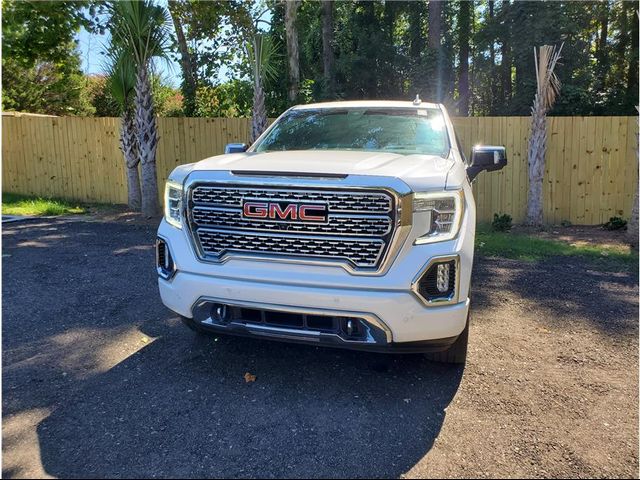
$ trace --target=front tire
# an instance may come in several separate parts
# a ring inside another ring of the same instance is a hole
[[[439,352],[425,354],[427,360],[441,363],[456,364],[465,364],[467,355],[468,347],[469,325],[469,316],[468,314],[466,325],[464,329],[453,344],[446,350]]]

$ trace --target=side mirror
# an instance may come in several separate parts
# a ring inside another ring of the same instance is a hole
[[[502,146],[475,146],[472,150],[470,165],[467,168],[467,172],[469,180],[473,180],[481,171],[495,171],[504,168],[507,164],[506,149]]]
[[[241,153],[246,151],[248,147],[247,144],[241,143],[231,143],[226,145],[224,153],[226,154],[235,153]]]

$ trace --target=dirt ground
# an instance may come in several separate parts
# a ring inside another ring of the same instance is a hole
[[[532,235],[538,238],[558,240],[573,245],[597,245],[610,248],[612,247],[620,251],[630,251],[625,237],[626,233],[626,229],[610,230],[605,229],[601,226],[565,226],[555,225],[541,229],[521,226],[514,226],[512,233],[522,233]]]
[[[160,303],[153,266],[155,223],[119,215],[88,221],[84,218],[36,220],[3,226],[3,325],[3,476],[8,477],[462,477],[638,477],[638,275],[593,270],[577,256],[530,263],[498,258],[477,258],[474,268],[473,301],[469,359],[465,368],[429,363],[419,356],[387,356],[228,337],[200,340]],[[256,376],[256,382],[244,382],[247,371]]]

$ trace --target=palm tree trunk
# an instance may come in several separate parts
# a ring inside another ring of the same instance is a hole
[[[630,106],[634,100],[634,96],[637,100],[638,88],[638,49],[639,21],[640,13],[636,10],[637,6],[637,2],[628,2],[625,4],[631,11],[631,45],[629,65],[627,72],[627,101]]]
[[[473,1],[464,1],[460,2],[458,19],[459,23],[459,30],[458,34],[459,42],[459,55],[460,59],[458,87],[459,93],[458,116],[469,116],[469,99],[470,95],[469,88],[469,45],[471,26],[471,13],[473,6]]]
[[[333,23],[333,0],[322,0],[322,32],[323,54],[323,72],[325,87],[325,95],[330,98],[334,97],[335,93],[335,82],[333,70],[334,61],[333,42],[334,44]]]
[[[120,143],[124,157],[127,177],[128,205],[129,209],[133,211],[139,211],[141,207],[141,190],[138,167],[139,161],[133,111],[127,109],[123,115],[121,121]]]
[[[138,70],[136,86],[135,111],[135,120],[137,133],[139,156],[141,164],[142,190],[142,213],[146,216],[153,216],[159,213],[158,193],[156,167],[156,152],[158,141],[157,123],[153,106],[150,81],[147,66],[143,65]]]
[[[266,130],[267,124],[267,116],[266,112],[264,91],[259,77],[254,82],[253,114],[252,119],[252,126],[250,143],[252,143]]]
[[[298,95],[300,78],[299,69],[299,57],[298,34],[296,23],[298,3],[298,0],[285,0],[285,23],[288,63],[289,63],[289,84],[288,97],[290,102],[294,103]]]
[[[528,150],[529,172],[529,184],[526,223],[532,226],[541,226],[543,221],[543,202],[542,197],[546,142],[546,120],[544,108],[540,96],[536,94],[532,111],[532,122]]]
[[[436,86],[435,98],[438,102],[442,101],[443,91],[443,64],[444,56],[441,42],[442,32],[442,1],[429,0],[428,7],[428,47],[433,54],[436,61]]]
[[[510,22],[507,17],[509,6],[509,0],[503,0],[501,7],[500,14],[505,20],[499,35],[501,45],[500,49],[502,58],[500,70],[501,70],[501,78],[500,82],[501,86],[501,98],[504,99],[504,103],[507,108],[510,105],[512,93],[512,85],[511,70],[512,66],[510,41],[511,43],[511,31]]]

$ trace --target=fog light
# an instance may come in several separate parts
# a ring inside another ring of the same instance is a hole
[[[439,305],[457,302],[457,291],[456,286],[458,265],[459,261],[457,256],[441,257],[431,262],[426,269],[412,283],[412,288],[417,295],[422,298],[427,305]]]
[[[158,237],[156,241],[156,266],[158,275],[165,279],[170,279],[174,275],[176,268],[169,248],[165,240]]]
[[[439,292],[444,293],[449,290],[449,274],[450,268],[448,263],[442,263],[437,265],[437,279],[436,284]]]

